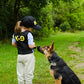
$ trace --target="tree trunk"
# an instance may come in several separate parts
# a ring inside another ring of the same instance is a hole
[[[1,41],[3,37],[2,36],[2,29],[0,29],[0,39]]]
[[[22,0],[15,0],[14,11],[14,25],[15,25],[18,19],[18,15],[20,7],[20,1]]]

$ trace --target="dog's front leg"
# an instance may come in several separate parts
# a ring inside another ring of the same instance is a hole
[[[55,77],[55,73],[53,69],[50,69],[50,73],[51,75],[55,80],[55,84],[63,84],[61,82],[62,80],[62,76],[59,76],[56,80]]]
[[[61,84],[61,79],[57,80],[59,79],[55,79],[55,84]]]
[[[55,79],[55,84],[61,84],[62,77],[60,75],[59,79]]]

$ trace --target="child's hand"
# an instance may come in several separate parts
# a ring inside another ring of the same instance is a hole
[[[35,43],[34,41],[32,45],[29,45],[29,48],[33,49],[35,47]]]
[[[35,42],[33,42],[34,48],[35,46]]]

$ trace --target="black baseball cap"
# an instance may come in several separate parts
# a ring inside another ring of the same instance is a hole
[[[32,27],[33,29],[40,30],[41,28],[41,26],[37,24],[36,19],[34,17],[30,16],[25,16],[25,17],[21,19],[20,27],[21,26],[23,26],[27,28]]]

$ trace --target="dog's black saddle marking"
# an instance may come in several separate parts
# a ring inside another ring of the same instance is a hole
[[[81,84],[80,80],[79,79],[76,75],[68,66],[64,66],[62,70],[59,71],[61,74],[63,78],[62,83],[63,84]]]
[[[50,70],[51,69],[55,70],[54,71],[54,77],[55,79],[59,79],[60,76],[62,76],[62,84],[81,84],[80,80],[79,79],[76,75],[67,65],[62,58],[59,57],[56,53],[57,52],[52,52],[50,57],[48,59],[51,64]]]

